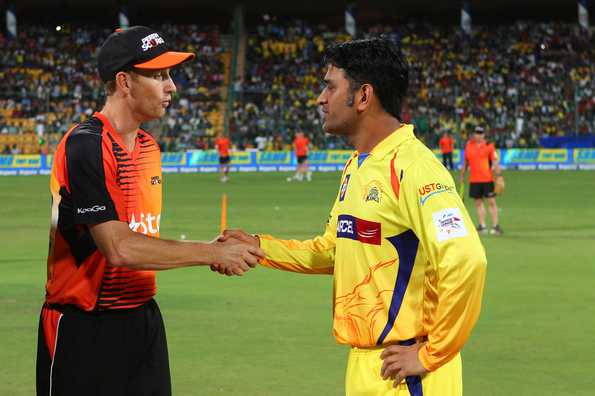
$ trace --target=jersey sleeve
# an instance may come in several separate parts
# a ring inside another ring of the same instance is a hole
[[[72,210],[75,224],[97,224],[112,220],[119,220],[114,203],[107,189],[101,140],[101,134],[89,133],[82,131],[73,131],[66,142],[66,161],[69,189],[73,204]]]
[[[259,235],[261,247],[264,251],[266,255],[265,259],[261,260],[261,264],[267,267],[279,269],[287,271],[310,274],[333,274],[334,266],[336,239],[337,218],[336,211],[336,201],[326,224],[324,233],[312,239],[303,241],[293,240],[284,240],[275,238],[269,235]]]
[[[452,359],[462,348],[469,336],[479,316],[487,263],[484,248],[462,201],[456,191],[454,182],[446,169],[435,159],[426,159],[422,156],[405,171],[401,184],[402,193],[399,206],[419,240],[436,277],[432,280],[426,279],[426,285],[432,292],[432,296],[423,298],[436,298],[435,305],[428,323],[428,341],[419,353],[420,362],[429,370],[433,371]]]
[[[494,161],[498,159],[498,157],[494,146],[492,145],[490,145],[489,159],[492,161]]]

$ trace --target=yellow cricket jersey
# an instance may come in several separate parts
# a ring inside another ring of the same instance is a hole
[[[471,220],[456,190],[451,176],[428,148],[415,138],[412,125],[403,125],[375,147],[362,162],[363,154],[354,153],[343,171],[340,188],[323,235],[306,241],[282,240],[260,234],[261,246],[267,255],[262,264],[269,267],[303,273],[334,274],[334,309],[333,332],[338,342],[362,348],[379,346],[427,337],[427,343],[418,353],[422,364],[429,370],[435,370],[456,356],[466,341],[479,315],[486,268],[485,252]]]

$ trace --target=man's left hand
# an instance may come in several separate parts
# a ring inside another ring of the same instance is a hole
[[[497,196],[499,196],[503,194],[505,190],[505,183],[504,179],[502,175],[499,175],[496,177],[494,191]]]
[[[419,376],[427,373],[428,371],[421,363],[418,356],[418,352],[426,343],[417,343],[409,346],[393,345],[389,346],[382,352],[381,357],[384,361],[381,370],[381,375],[384,380],[390,379],[394,380],[393,387],[395,387],[408,376]]]

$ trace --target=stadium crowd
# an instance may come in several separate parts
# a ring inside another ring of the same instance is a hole
[[[384,36],[400,43],[410,65],[410,87],[402,117],[404,121],[414,123],[417,130],[430,146],[436,147],[439,138],[444,131],[461,132],[461,139],[478,124],[484,126],[499,147],[536,147],[540,136],[573,134],[575,130],[575,105],[578,113],[578,133],[594,134],[595,100],[593,96],[595,68],[594,43],[577,31],[575,25],[550,23],[540,24],[520,22],[511,26],[478,26],[470,38],[458,28],[411,23],[395,26],[376,25],[365,29],[360,36],[364,38]],[[315,26],[299,21],[289,24],[269,23],[258,27],[249,38],[246,77],[234,111],[235,126],[240,134],[256,136],[282,130],[291,132],[302,130],[311,132],[315,144],[321,144],[320,119],[316,105],[316,96],[320,92],[321,54],[327,44],[352,39],[344,34],[331,32],[324,26]],[[341,143],[331,140],[332,145]]]
[[[575,25],[555,23],[518,23],[509,25],[474,27],[473,35],[467,36],[457,27],[442,27],[428,24],[408,23],[388,26],[376,25],[362,29],[358,37],[385,36],[400,43],[410,65],[410,87],[402,117],[404,121],[414,123],[417,131],[427,144],[434,147],[443,131],[452,131],[462,139],[477,125],[482,125],[498,147],[535,147],[543,135],[594,134],[595,106],[594,92],[595,59],[593,39],[582,35]],[[244,79],[233,82],[234,100],[229,116],[229,129],[233,142],[241,148],[277,149],[288,145],[296,131],[305,131],[316,148],[343,148],[345,142],[321,133],[321,117],[315,101],[321,89],[322,53],[328,44],[352,39],[347,34],[301,21],[280,22],[273,18],[249,33],[247,37]],[[60,31],[40,26],[25,26],[19,30],[18,40],[10,40],[0,35],[1,54],[0,135],[33,131],[44,142],[39,149],[48,152],[70,126],[91,115],[102,104],[104,91],[96,72],[94,58],[97,44],[109,34],[109,30],[91,27],[65,28]],[[149,128],[158,134],[163,149],[169,151],[209,147],[216,132],[222,129],[226,83],[225,53],[230,61],[229,46],[223,45],[217,26],[166,25],[156,27],[175,42],[173,46],[201,54],[195,62],[184,65],[174,76],[179,94],[164,122]]]
[[[0,90],[0,134],[34,132],[41,142],[38,146],[41,151],[51,151],[64,133],[74,124],[83,120],[101,108],[105,97],[104,88],[96,70],[95,54],[99,43],[109,35],[110,30],[96,27],[73,27],[65,26],[59,30],[43,26],[24,26],[19,29],[18,38],[12,40],[0,35],[0,53],[2,90]],[[165,25],[156,27],[172,42],[174,47],[202,54],[191,64],[184,65],[172,73],[178,89],[177,99],[170,108],[165,122],[151,127],[158,129],[163,148],[175,150],[194,147],[198,137],[207,134],[214,135],[213,123],[218,119],[224,86],[224,68],[222,55],[227,51],[223,46],[218,26],[179,25]]]

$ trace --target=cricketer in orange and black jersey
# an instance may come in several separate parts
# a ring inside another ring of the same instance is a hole
[[[152,299],[156,292],[155,272],[111,266],[98,249],[87,226],[113,220],[127,222],[132,230],[153,237],[158,238],[161,212],[161,180],[162,176],[160,150],[154,139],[144,131],[138,129],[134,151],[129,152],[107,119],[101,113],[95,113],[90,119],[70,130],[60,143],[54,156],[50,185],[52,197],[52,216],[48,262],[45,305],[42,314],[47,342],[54,340],[55,323],[60,313],[50,308],[55,305],[71,305],[83,311],[95,311],[114,310],[138,307]],[[49,345],[49,350],[53,352],[53,346]]]
[[[428,148],[415,138],[412,125],[403,125],[374,148],[364,160],[355,152],[344,168],[339,191],[323,235],[306,241],[282,240],[266,235],[260,235],[261,247],[267,255],[263,265],[288,271],[334,275],[333,332],[337,342],[359,348],[373,348],[416,340],[428,340],[419,352],[420,361],[428,371],[437,370],[459,354],[479,316],[486,268],[485,252],[471,220],[456,190],[451,176]]]
[[[129,152],[104,116],[96,112],[92,118],[72,129],[61,142],[55,155],[51,178],[51,189],[53,202],[52,239],[48,261],[48,274],[46,302],[50,304],[72,304],[86,311],[137,307],[150,300],[156,294],[155,271],[143,271],[111,266],[97,248],[86,225],[115,220],[127,222],[132,230],[153,237],[158,237],[161,211],[161,166],[160,151],[154,139],[146,132],[138,130],[134,152]]]

